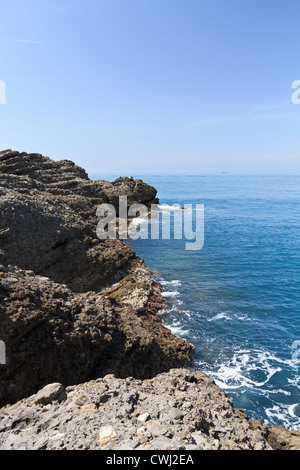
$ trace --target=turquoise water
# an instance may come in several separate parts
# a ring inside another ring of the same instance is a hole
[[[236,407],[244,409],[250,417],[274,424],[283,424],[291,429],[300,429],[300,363],[295,359],[293,345],[300,337],[300,176],[244,176],[222,174],[215,176],[172,176],[154,175],[140,177],[146,182],[156,187],[161,204],[205,204],[205,243],[202,251],[185,251],[185,240],[129,240],[130,244],[146,262],[164,286],[171,309],[162,313],[163,322],[176,334],[186,338],[195,345],[196,350],[194,367],[205,371],[224,389],[233,400]]]

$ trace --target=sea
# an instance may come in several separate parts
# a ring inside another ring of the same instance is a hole
[[[173,333],[190,341],[195,347],[193,369],[204,371],[222,388],[233,401],[235,407],[243,409],[251,419],[257,419],[265,423],[283,425],[292,430],[300,430],[300,175],[245,175],[221,173],[205,175],[134,175],[157,189],[161,213],[169,211],[171,232],[169,239],[151,239],[150,228],[148,238],[128,239],[128,243],[145,262],[156,278],[163,285],[169,308],[159,313],[163,322]],[[200,250],[186,250],[186,239],[176,239],[172,230],[176,212],[173,204],[192,205],[194,224],[198,208],[204,205],[204,244]],[[90,175],[94,179],[107,179],[111,181],[121,175]],[[158,224],[166,223],[161,215]]]

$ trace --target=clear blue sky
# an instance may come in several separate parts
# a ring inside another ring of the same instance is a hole
[[[300,0],[6,0],[0,2],[0,79],[6,83],[6,105],[0,105],[0,147],[41,153],[55,159],[69,158],[93,173],[113,172],[124,175],[152,172],[186,172],[199,173],[212,171],[300,173],[300,105],[291,104],[292,82],[300,79]]]

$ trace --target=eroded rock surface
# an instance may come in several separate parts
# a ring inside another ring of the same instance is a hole
[[[191,360],[193,348],[187,341],[175,337],[156,317],[157,311],[165,306],[165,301],[143,262],[127,244],[119,239],[99,240],[96,235],[96,209],[103,202],[112,204],[118,209],[118,196],[127,196],[128,204],[141,203],[148,205],[157,202],[155,189],[139,180],[124,177],[112,182],[89,180],[85,171],[67,160],[56,162],[39,154],[27,154],[8,150],[0,153],[0,339],[6,343],[7,366],[0,366],[0,404],[11,403],[29,395],[52,382],[63,382],[65,386],[112,373],[122,377],[130,375],[139,378],[148,378],[178,365],[187,365]],[[112,289],[104,289],[113,284]]]
[[[162,308],[165,302],[143,262],[137,258],[131,272],[117,286],[99,293],[91,292],[76,294],[65,285],[55,283],[48,278],[35,275],[33,271],[26,271],[13,267],[0,266],[0,323],[1,339],[6,343],[7,366],[0,366],[0,404],[11,403],[34,393],[40,388],[52,382],[62,382],[66,385],[75,384],[93,378],[113,373],[120,377],[132,376],[143,379],[148,378],[179,364],[188,365],[191,361],[194,349],[188,342],[173,335],[157,318],[148,306],[153,296],[160,296]],[[156,302],[156,310],[161,306]]]
[[[120,240],[99,240],[96,236],[96,209],[102,203],[112,203],[118,212],[118,196],[127,196],[128,204],[141,203],[149,206],[158,202],[155,189],[141,181],[125,177],[113,181],[91,181],[85,171],[68,160],[56,162],[39,154],[29,154],[7,150],[0,153],[0,339],[6,344],[7,365],[0,365],[0,417],[0,449],[66,449],[187,450],[299,450],[300,433],[280,426],[267,426],[251,420],[240,410],[236,410],[224,392],[203,373],[171,368],[190,366],[194,347],[186,341],[175,336],[163,326],[156,313],[167,306],[161,293],[162,287],[154,281],[144,263],[127,244]]]
[[[53,399],[46,394],[46,404],[40,404],[39,395],[45,395],[45,391],[0,410],[0,449],[40,449],[55,450],[59,449],[118,450],[266,450],[273,449],[260,430],[254,430],[249,420],[243,412],[234,409],[231,401],[208,376],[200,372],[193,372],[183,369],[175,369],[151,379],[143,381],[131,378],[119,379],[112,375],[76,386],[66,388],[66,397]],[[59,384],[54,384],[53,388],[57,390]]]
[[[48,277],[56,282],[67,284],[73,291],[82,292],[100,289],[122,279],[126,273],[135,254],[129,246],[120,240],[99,240],[96,235],[97,220],[96,213],[97,207],[103,203],[110,203],[115,206],[117,213],[119,206],[119,196],[128,196],[128,205],[135,203],[148,205],[157,202],[155,189],[140,180],[124,177],[111,182],[89,180],[85,171],[67,160],[56,162],[40,155],[15,152],[8,150],[0,153],[0,263],[5,265],[12,264],[24,269],[31,269],[37,274]]]

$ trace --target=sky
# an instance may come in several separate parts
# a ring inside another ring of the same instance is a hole
[[[130,175],[153,173],[217,173],[222,172],[300,174],[300,105],[292,103],[292,83],[300,79],[300,0],[50,0],[0,0],[0,100],[5,86],[5,104],[0,104],[0,149],[11,148],[15,150],[40,153],[55,160],[68,159],[85,168],[89,173]]]

